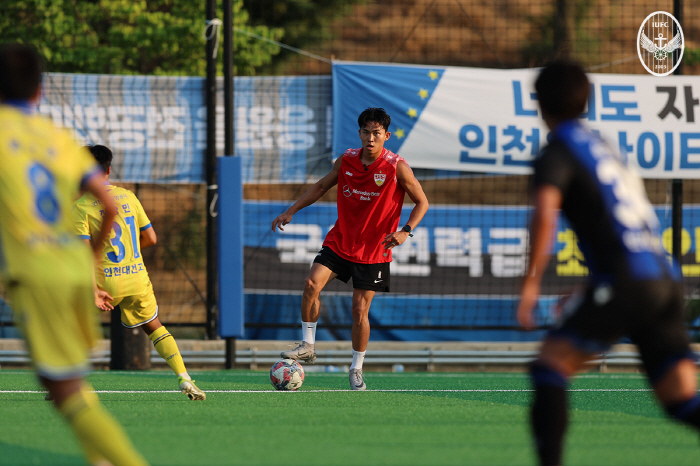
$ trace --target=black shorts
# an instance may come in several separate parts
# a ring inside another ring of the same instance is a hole
[[[624,336],[628,336],[637,346],[646,371],[651,381],[657,381],[674,363],[683,358],[694,359],[684,319],[684,302],[681,284],[670,280],[660,280],[629,283],[614,286],[590,285],[582,295],[572,297],[563,305],[562,319],[558,327],[551,329],[549,337],[566,337],[580,350],[590,354],[606,351]]]
[[[314,262],[323,265],[336,274],[338,279],[346,283],[352,278],[353,282],[353,288],[367,290],[386,292],[390,292],[390,262],[371,264],[358,263],[346,260],[338,255],[328,247],[324,246],[315,257]]]

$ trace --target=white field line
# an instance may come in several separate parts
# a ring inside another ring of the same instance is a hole
[[[414,372],[410,373],[369,373],[367,378],[395,378],[399,377],[422,378],[496,379],[521,379],[527,377],[526,374],[482,373],[431,373]],[[530,389],[368,389],[367,392],[425,393],[517,393],[534,392]],[[308,390],[303,389],[298,392],[269,390],[207,390],[207,393],[317,393],[348,392],[353,390],[340,389]],[[573,379],[644,379],[643,374],[582,374]],[[268,373],[263,371],[257,372],[206,372],[192,372],[193,376],[209,374],[219,377],[265,377]],[[133,394],[166,393],[181,393],[177,390],[98,390],[94,393],[103,394]],[[582,389],[570,388],[568,392],[598,392],[602,393],[627,392],[651,392],[650,388],[628,389]],[[169,378],[173,377],[172,373],[165,371],[120,371],[119,374],[109,374],[113,375],[160,376]],[[328,373],[318,372],[310,372],[309,377],[333,377],[346,376],[343,372],[334,372]],[[0,390],[2,394],[23,393],[47,393],[43,390]],[[30,371],[2,371],[1,374],[26,374]]]
[[[521,393],[532,392],[535,390],[529,389],[368,389],[363,392],[411,393]],[[328,389],[326,390],[310,390],[288,391],[264,390],[207,390],[206,393],[238,393],[242,394],[251,393],[326,393],[351,392],[354,390],[338,389]],[[180,390],[97,390],[93,393],[102,394],[140,394],[163,393],[180,393]],[[650,392],[652,389],[569,389],[568,392],[599,392],[603,393],[626,392]],[[42,390],[0,390],[1,394],[45,394],[46,392]]]
[[[364,377],[369,378],[390,378],[401,377],[434,378],[495,379],[503,378],[510,379],[518,379],[527,378],[527,373],[472,373],[468,372],[460,373],[434,373],[418,372],[384,373],[365,372]],[[88,376],[93,375],[97,376],[104,375],[108,376],[131,375],[150,377],[174,378],[172,372],[164,371],[119,371],[118,373],[98,372],[89,373]],[[267,375],[267,371],[250,371],[246,372],[230,371],[211,372],[203,371],[189,371],[195,377],[199,375],[214,375],[218,377],[259,377]],[[618,374],[582,374],[575,376],[573,380],[580,379],[645,379],[644,374],[632,373],[622,373]],[[347,376],[347,372],[316,372],[309,370],[306,377],[330,377]],[[33,374],[28,370],[1,370],[0,374]]]

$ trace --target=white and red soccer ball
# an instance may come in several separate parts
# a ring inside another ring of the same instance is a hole
[[[298,361],[291,359],[281,359],[272,366],[270,373],[270,380],[272,384],[277,390],[294,391],[298,389],[302,386],[305,376],[304,369]]]

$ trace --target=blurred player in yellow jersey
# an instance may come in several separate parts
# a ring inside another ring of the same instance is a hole
[[[103,407],[93,390],[84,380],[90,350],[99,335],[98,323],[93,311],[95,303],[103,302],[104,293],[95,293],[92,276],[93,258],[89,248],[73,234],[69,215],[72,203],[82,187],[102,202],[105,224],[97,226],[96,238],[106,238],[116,211],[114,203],[102,185],[101,171],[87,151],[79,146],[66,131],[56,128],[50,121],[32,112],[40,97],[42,64],[38,54],[28,45],[8,44],[0,46],[0,269],[16,322],[24,337],[40,381],[47,389],[57,409],[68,422],[92,465],[137,466],[148,464],[135,449],[121,427]]]
[[[90,191],[75,201],[71,215],[75,232],[81,238],[90,243],[98,252],[96,267],[97,288],[110,294],[109,299],[97,304],[102,310],[107,311],[118,305],[121,311],[121,323],[128,328],[141,327],[149,337],[158,353],[168,364],[178,377],[179,389],[193,400],[205,400],[206,396],[194,383],[188,374],[175,340],[159,320],[157,304],[150,279],[142,259],[141,249],[156,244],[157,236],[138,198],[129,190],[108,183],[113,155],[110,149],[102,145],[95,145],[87,147],[103,169],[103,183],[118,209],[108,237],[101,240],[99,234],[104,208],[102,202]]]

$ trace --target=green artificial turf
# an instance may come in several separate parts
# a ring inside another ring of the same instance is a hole
[[[140,451],[153,465],[172,466],[243,465],[417,465],[536,465],[528,428],[529,384],[524,374],[488,373],[365,373],[368,391],[350,392],[346,373],[307,373],[304,385],[298,392],[276,392],[270,384],[267,371],[231,371],[192,372],[199,387],[207,392],[207,401],[194,403],[177,391],[176,378],[169,372],[95,372],[88,377],[105,406],[121,422]],[[565,457],[566,465],[673,465],[699,465],[700,445],[696,432],[666,419],[654,400],[642,376],[631,374],[590,374],[577,377],[570,387],[571,419]],[[73,435],[45,398],[30,371],[2,370],[0,374],[0,465],[78,465],[85,464]]]

